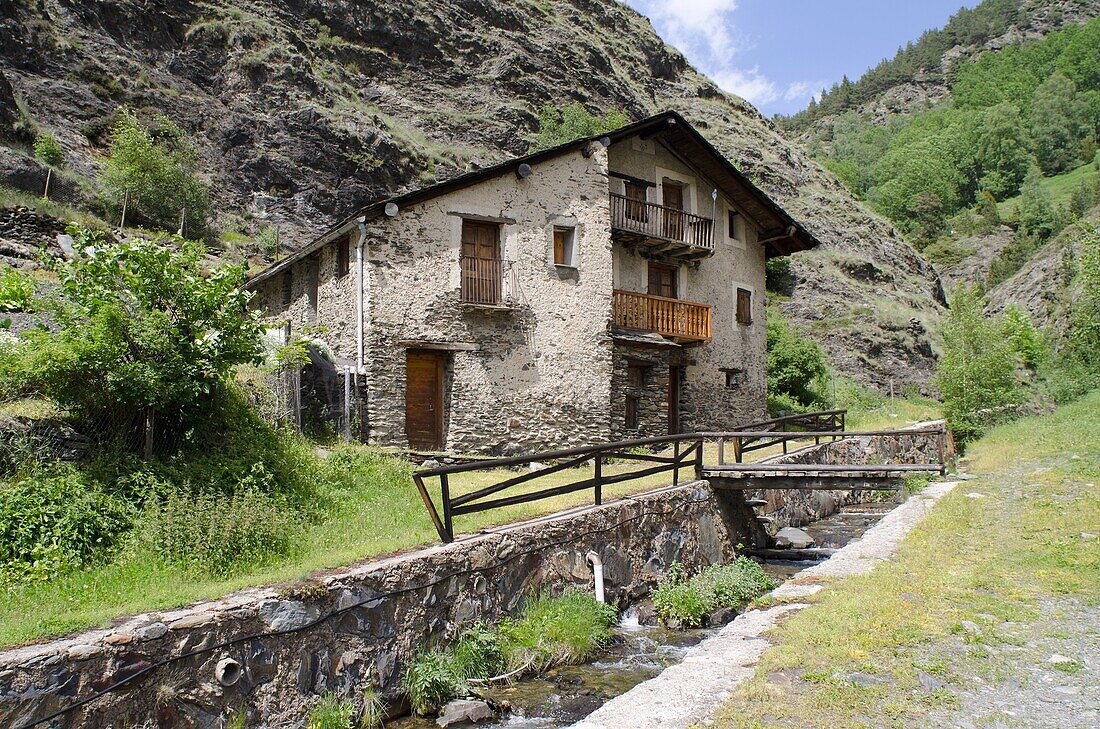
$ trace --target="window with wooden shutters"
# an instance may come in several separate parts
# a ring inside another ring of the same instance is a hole
[[[569,227],[557,226],[553,228],[554,246],[554,264],[561,266],[575,267],[575,228]]]
[[[728,213],[728,219],[727,232],[728,238],[736,240],[741,240],[741,236],[739,231],[741,219],[740,215],[737,211],[731,210]]]
[[[752,299],[752,294],[750,290],[738,287],[736,290],[736,320],[739,325],[749,325],[753,322],[751,309]]]
[[[337,244],[336,275],[338,277],[346,276],[350,270],[350,266],[351,234],[350,234]]]
[[[639,395],[632,393],[626,394],[625,413],[625,421],[624,425],[627,430],[638,430],[638,423]]]

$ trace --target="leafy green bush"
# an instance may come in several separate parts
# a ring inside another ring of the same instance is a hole
[[[132,110],[122,108],[110,133],[109,152],[102,179],[111,207],[118,211],[126,200],[126,219],[172,231],[179,229],[183,212],[185,233],[191,238],[200,237],[205,232],[210,212],[209,196],[206,187],[195,174],[198,156],[183,132],[164,115],[157,116],[153,130],[140,123]]]
[[[285,556],[292,551],[300,531],[300,523],[291,508],[254,487],[244,485],[230,495],[203,493],[172,492],[163,501],[150,504],[141,516],[138,544],[166,563],[214,576],[228,576]],[[257,463],[251,476],[255,481],[270,478]]]
[[[528,599],[519,620],[506,621],[500,626],[509,665],[512,669],[527,665],[537,671],[545,670],[554,665],[579,663],[585,660],[609,642],[612,637],[611,629],[617,617],[614,607],[596,601],[592,595],[570,590],[557,598],[542,594]]]
[[[543,671],[555,665],[581,663],[610,642],[617,615],[613,606],[598,602],[590,595],[570,590],[559,597],[537,595],[527,600],[519,618],[503,621],[495,632],[480,624],[474,625],[448,650],[435,649],[416,654],[405,670],[404,681],[414,711],[420,714],[432,713],[455,697],[469,692],[470,681],[488,679],[501,671]]]
[[[561,108],[550,103],[544,104],[539,113],[539,127],[531,146],[530,152],[552,147],[584,137],[589,137],[618,128],[629,123],[629,119],[622,111],[612,111],[601,117],[591,113],[580,103],[575,102]]]
[[[331,692],[326,694],[310,709],[306,724],[307,729],[352,729],[356,711],[355,706],[349,701],[340,699]]]
[[[1004,335],[1027,368],[1036,371],[1045,359],[1049,350],[1042,335],[1025,312],[1017,306],[1009,306],[1002,317],[1002,326]]]
[[[727,564],[708,566],[689,579],[679,563],[674,564],[665,579],[659,584],[652,597],[658,616],[663,622],[675,621],[686,627],[700,627],[714,610],[726,607],[740,607],[773,588],[776,583],[766,575],[758,564],[747,557],[742,556]]]
[[[827,368],[825,357],[819,345],[790,326],[777,309],[769,309],[767,313],[767,369],[769,401],[781,405],[791,404],[795,410],[811,405],[821,399],[817,389],[820,379],[826,374]]]
[[[33,149],[35,158],[48,165],[55,167],[59,167],[65,162],[65,153],[63,148],[51,132],[45,131],[41,131],[36,136],[33,143]]]
[[[35,283],[31,277],[13,268],[7,268],[0,273],[0,312],[13,312],[28,311],[33,308],[33,300],[35,292]]]
[[[97,482],[86,477],[70,466],[57,464],[48,472],[31,472],[0,488],[0,583],[6,586],[42,581],[106,555],[130,526],[134,511],[123,501],[112,496]]]
[[[984,299],[976,290],[960,287],[951,299],[951,306],[942,324],[943,354],[938,363],[935,380],[943,399],[945,416],[959,443],[963,444],[981,435],[988,426],[1011,415],[1013,406],[1023,402],[1023,393],[1015,374],[1019,356],[1011,341],[1004,336],[1003,326],[983,316]]]
[[[28,333],[21,370],[27,389],[44,394],[80,418],[121,425],[139,422],[147,408],[154,408],[166,424],[176,420],[180,432],[187,430],[214,390],[224,385],[234,366],[255,360],[259,356],[261,327],[256,314],[246,310],[251,295],[241,289],[243,270],[235,265],[205,270],[201,245],[179,241],[179,251],[161,244],[169,241],[137,241],[107,246],[101,233],[75,229],[79,254],[71,261],[57,261],[53,267],[61,282],[48,306],[60,328],[57,333],[41,330]]]
[[[1078,269],[1073,281],[1073,289],[1079,292],[1071,305],[1067,330],[1064,339],[1058,343],[1057,356],[1049,357],[1041,375],[1045,389],[1055,402],[1066,403],[1100,386],[1100,230],[1079,224],[1075,231],[1081,251],[1078,263]]]

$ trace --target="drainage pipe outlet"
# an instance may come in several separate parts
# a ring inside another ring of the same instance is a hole
[[[592,565],[594,575],[595,593],[596,600],[601,603],[605,602],[604,588],[603,565],[601,558],[595,551],[589,551],[586,556],[586,560]]]
[[[242,672],[241,664],[235,660],[227,657],[219,661],[215,667],[215,679],[223,686],[231,686],[235,684],[240,680]]]

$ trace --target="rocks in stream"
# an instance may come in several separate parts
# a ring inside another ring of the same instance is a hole
[[[785,527],[778,532],[775,537],[775,547],[782,549],[790,548],[793,549],[805,549],[815,545],[815,540],[809,534],[802,530],[794,527]]]
[[[435,723],[441,727],[449,727],[453,725],[468,723],[477,723],[481,721],[491,720],[494,716],[494,712],[488,703],[484,701],[471,699],[455,699],[448,703],[442,710]]]

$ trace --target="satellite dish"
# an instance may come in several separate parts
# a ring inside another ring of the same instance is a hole
[[[533,170],[530,164],[523,163],[518,166],[516,172],[517,178],[524,179],[528,177],[532,174]]]
[[[399,211],[399,208],[397,204],[392,202],[390,202],[385,205],[384,210],[385,214],[389,217],[396,217]]]
[[[605,136],[598,140],[603,147],[607,148],[611,146],[611,141],[609,137]]]

